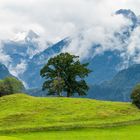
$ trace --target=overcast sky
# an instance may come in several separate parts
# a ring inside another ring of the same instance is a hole
[[[47,40],[53,41],[57,41],[61,39],[71,35],[87,28],[98,25],[103,26],[107,24],[113,24],[111,20],[110,15],[114,13],[117,9],[123,8],[132,9],[136,14],[140,14],[140,7],[139,9],[140,1],[138,0],[23,0],[0,0],[0,39],[2,39],[13,38],[15,34],[16,34],[21,31],[26,31],[30,29],[31,29],[43,36],[45,36]],[[114,21],[119,23],[120,25],[121,19],[117,18],[119,19],[114,19]]]

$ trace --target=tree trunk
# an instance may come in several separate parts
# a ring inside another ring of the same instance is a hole
[[[2,93],[0,91],[0,97],[2,97]]]
[[[67,97],[70,97],[71,95],[70,89],[68,92],[67,90]]]

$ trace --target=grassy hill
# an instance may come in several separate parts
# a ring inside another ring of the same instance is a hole
[[[140,122],[140,111],[134,106],[130,103],[113,102],[99,101],[88,99],[63,98],[41,98],[33,97],[23,94],[16,94],[14,95],[7,96],[0,98],[0,132],[6,132],[11,131],[9,132],[18,131],[25,132],[32,131],[57,130],[61,130],[81,128],[96,128],[114,126],[121,126],[129,124],[134,124]]]

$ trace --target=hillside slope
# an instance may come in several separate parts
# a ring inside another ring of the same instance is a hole
[[[140,64],[135,64],[128,68],[121,71],[116,74],[112,80],[106,81],[102,83],[99,85],[95,85],[91,87],[89,92],[88,97],[91,98],[103,100],[119,101],[123,101],[127,102],[130,101],[130,95],[134,87],[139,83],[140,83]]]
[[[32,131],[51,130],[55,130],[60,129],[58,130],[77,128],[96,127],[100,127],[129,124],[139,121],[140,117],[140,111],[134,106],[129,103],[122,103],[98,101],[87,99],[62,98],[38,98],[29,96],[22,94],[16,94],[14,95],[7,96],[0,98],[0,131]]]

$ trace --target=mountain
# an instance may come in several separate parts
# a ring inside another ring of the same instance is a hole
[[[2,79],[6,77],[12,76],[6,66],[0,63],[0,79]]]
[[[136,27],[138,20],[137,16],[135,14],[132,10],[128,9],[121,9],[115,12],[117,13],[115,14],[119,15],[119,14],[124,16],[126,18],[130,20],[131,22],[132,20],[132,28]]]
[[[34,88],[41,87],[43,80],[40,76],[40,70],[44,65],[45,64],[46,64],[49,58],[61,52],[63,48],[68,46],[70,42],[69,41],[68,39],[65,39],[61,41],[46,49],[42,52],[35,55],[34,56],[33,58],[28,61],[28,64],[25,72],[21,75],[20,76],[21,79],[25,82],[26,82],[29,88]]]
[[[89,63],[89,69],[93,70],[92,71],[92,73],[90,73],[87,79],[88,83],[91,84],[95,84],[95,83],[97,84],[102,82],[108,79],[108,80],[112,78],[119,70],[118,68],[122,61],[123,61],[121,57],[120,58],[120,53],[117,51],[106,51],[102,54],[97,55],[93,58],[86,61]]]
[[[132,22],[132,24],[125,26],[119,31],[117,33],[116,31],[114,35],[117,41],[118,40],[119,40],[124,48],[124,50],[115,49],[113,50],[105,50],[103,53],[95,55],[94,57],[87,60],[88,63],[89,61],[89,68],[94,71],[93,72],[92,75],[91,73],[87,79],[87,80],[89,83],[90,84],[97,84],[101,83],[106,80],[108,80],[114,77],[119,71],[120,70],[126,67],[128,67],[134,64],[134,63],[131,57],[129,59],[126,66],[125,67],[124,60],[125,59],[122,54],[125,53],[126,49],[129,44],[129,40],[134,30],[139,26],[138,22],[139,17],[136,16],[134,12],[128,9],[121,9],[115,12],[116,15],[121,15],[128,19]],[[100,43],[96,46],[93,45],[91,52],[91,55],[97,49],[95,48],[101,47],[101,45]]]
[[[93,72],[87,79],[90,85],[95,83],[97,84],[102,83],[102,82],[113,78],[120,70],[131,66],[135,63],[131,57],[130,58],[126,55],[124,58],[124,54],[125,54],[127,50],[127,45],[128,47],[131,39],[131,36],[137,27],[140,26],[140,17],[135,14],[132,10],[128,9],[121,9],[115,12],[116,15],[121,15],[130,20],[132,23],[129,25],[124,26],[120,31],[116,32],[115,31],[114,37],[115,35],[116,40],[119,40],[123,47],[122,50],[117,49],[111,50],[105,50],[103,53],[95,55],[94,57],[87,60],[88,63],[89,61],[89,68],[94,71]],[[93,45],[91,52],[94,53],[96,47],[94,46]],[[101,45],[99,41],[98,47],[101,47]],[[127,60],[127,64],[125,66],[125,60]],[[137,53],[139,53],[138,50]]]
[[[38,41],[36,40],[38,37],[39,36],[32,31],[28,31],[30,32],[17,34],[17,36],[12,40],[10,40],[2,41],[2,43],[4,47],[2,49],[3,52],[10,57],[11,60],[7,66],[8,68],[13,70],[17,68],[16,67],[24,62],[25,63],[27,63],[30,58],[33,57],[34,53],[35,55],[38,47]],[[16,76],[18,76],[17,74]]]
[[[92,84],[96,83],[100,83],[105,80],[110,79],[118,72],[118,68],[122,61],[123,61],[121,57],[120,58],[120,53],[117,51],[107,51],[103,53],[95,56],[94,58],[91,58],[87,60],[83,60],[82,63],[87,62],[89,63],[89,68],[94,71],[88,76],[87,81],[90,85],[91,82]],[[65,39],[61,41],[52,46],[51,46],[42,52],[38,54],[35,55],[28,63],[26,71],[20,76],[20,80],[21,79],[27,83],[29,88],[37,88],[41,86],[43,81],[41,77],[40,76],[40,69],[42,68],[49,58],[57,54],[58,54],[66,47],[70,44],[70,40],[66,39]]]
[[[120,101],[130,101],[130,95],[132,90],[136,84],[140,83],[140,64],[136,64],[132,66],[119,72],[112,80],[106,81],[98,85],[91,86],[88,97],[91,98],[93,98],[103,100]]]
[[[105,80],[111,79],[119,70],[119,66],[123,63],[123,59],[121,56],[121,52],[120,52],[117,50],[107,50],[99,54],[98,54],[93,57],[89,57],[89,58],[82,61],[83,62],[89,62],[89,68],[94,71],[91,73],[87,79],[87,81],[89,84],[100,83],[104,81]],[[68,47],[72,41],[70,38],[66,38],[53,45],[41,52],[33,56],[33,57],[28,63],[26,71],[19,77],[24,80],[27,84],[29,88],[36,88],[40,87],[43,81],[39,75],[40,70],[50,57],[51,57],[62,52],[63,49]],[[125,26],[121,33],[119,31],[115,33],[116,39],[121,40],[122,40],[122,43],[125,43],[129,38],[131,34],[131,26],[128,25],[126,28]],[[115,13],[117,14],[121,14],[125,16],[131,20],[136,22],[135,18],[137,18],[133,12],[129,10],[120,10]],[[91,55],[94,54],[95,50],[101,46],[100,42],[95,45],[93,43],[91,51],[90,50]],[[134,29],[135,27],[135,26],[133,27]]]
[[[14,39],[2,42],[4,47],[2,51],[11,58],[11,60],[8,65],[6,65],[10,71],[10,72],[16,76],[24,82],[28,88],[40,88],[42,84],[43,80],[40,76],[40,70],[47,62],[49,58],[55,55],[60,53],[71,44],[72,40],[72,38],[66,38],[61,40],[56,43],[49,43],[46,39],[45,43],[45,47],[43,49],[39,49],[40,47],[40,36],[36,33],[34,31],[30,30],[31,31],[18,33],[16,37],[14,37]],[[91,47],[90,54],[90,56],[86,59],[82,60],[82,63],[87,62],[89,62],[89,68],[94,71],[88,76],[87,81],[90,85],[97,84],[99,84],[106,80],[112,79],[118,72],[122,67],[124,59],[122,56],[122,53],[125,53],[125,50],[114,49],[110,50],[110,49],[102,51],[99,55],[99,53],[95,55],[94,56],[94,52],[100,47],[103,47],[100,42],[96,42],[96,46],[94,42],[93,43]],[[116,14],[120,14],[131,21],[132,21],[132,25],[127,25],[117,32],[116,31],[114,35],[117,41],[118,39],[123,44],[124,48],[126,48],[129,42],[131,35],[135,29],[138,25],[139,21],[139,17],[136,16],[135,13],[130,10],[125,9],[121,9],[117,11],[116,10]],[[129,58],[129,61],[127,67],[131,66],[133,63]]]
[[[12,57],[12,55],[17,54],[23,57],[30,57],[32,55],[31,52],[31,51],[35,51],[37,48],[38,42],[36,41],[39,37],[36,33],[31,30],[30,30],[26,33],[18,33],[16,37],[12,40],[3,41],[3,46],[4,44],[3,51],[5,52]]]
[[[32,60],[32,59],[35,55],[43,51],[40,45],[40,39],[39,35],[34,32],[35,31],[30,30],[27,32],[22,32],[17,34],[14,38],[10,40],[6,40],[2,41],[3,46],[2,51],[5,54],[10,57],[10,62],[6,65],[11,73],[15,76],[22,80],[26,85],[29,83],[25,83],[22,78],[23,73],[26,71],[26,66],[27,68]],[[45,47],[52,45],[52,43],[46,41],[44,45],[47,46]]]
[[[27,89],[26,88],[25,93],[31,96],[40,97],[46,97],[47,95],[47,91],[42,91],[42,88],[34,88],[32,89]]]
[[[137,18],[137,24],[140,25],[140,14]]]
[[[84,61],[89,63],[89,69],[93,70],[86,79],[89,85],[99,84],[106,80],[112,79],[119,70],[117,67],[119,67],[119,66],[122,61],[122,58],[121,60],[119,52],[115,51],[114,52],[110,51],[107,51],[102,54],[98,55],[91,59]],[[37,74],[37,72],[38,68],[40,70],[43,65],[37,65],[37,63],[35,63],[33,66],[33,68],[31,68],[31,64],[30,67],[28,67],[32,69],[27,69],[30,70],[22,76],[26,75],[28,76],[23,77],[25,82],[26,81],[27,81],[30,86],[30,87],[34,87],[33,89],[27,90],[27,93],[34,96],[46,96],[47,94],[47,92],[45,92],[41,91],[41,86],[43,82],[42,78],[39,75],[39,70]],[[33,76],[35,80],[31,80],[31,81],[32,82],[28,82],[30,78],[31,79],[32,79]],[[31,75],[31,73],[33,74],[34,72],[34,76]],[[36,60],[35,62],[37,62],[37,58]],[[42,62],[44,59],[40,61]],[[38,74],[38,77],[34,77],[37,76]]]

